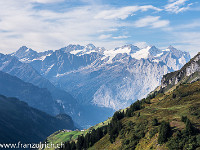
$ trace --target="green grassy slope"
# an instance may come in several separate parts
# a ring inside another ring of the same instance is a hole
[[[47,141],[47,143],[57,144],[60,145],[60,144],[71,140],[76,141],[79,135],[85,135],[90,132],[94,129],[96,130],[96,129],[101,127],[106,126],[108,125],[111,119],[110,117],[109,119],[94,126],[93,126],[86,130],[82,131],[78,131],[64,132],[63,130],[57,131],[49,136],[46,141]]]
[[[174,144],[172,142],[173,138],[177,136],[178,131],[184,132],[186,127],[185,123],[181,119],[182,116],[187,116],[192,123],[192,124],[198,131],[200,128],[200,81],[190,84],[184,84],[180,86],[172,92],[164,94],[160,93],[154,98],[150,100],[152,104],[144,104],[145,108],[134,112],[136,115],[130,117],[126,117],[121,120],[122,124],[122,128],[119,134],[114,143],[109,142],[109,136],[108,134],[105,136],[92,147],[89,149],[134,149],[134,148],[139,150],[148,149],[170,149],[169,144]],[[160,127],[160,122],[165,121],[170,123],[171,130],[171,134],[166,142],[162,144],[158,144],[158,134]],[[189,143],[185,144],[185,149],[194,149],[200,146],[200,142],[195,139],[193,143]],[[188,135],[188,137],[196,138],[200,139],[199,131],[193,134],[195,135]],[[152,122],[155,117],[158,120],[159,124],[155,126],[153,126]]]

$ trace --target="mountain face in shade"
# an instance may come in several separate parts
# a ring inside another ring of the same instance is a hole
[[[46,88],[49,92],[51,96],[50,101],[53,99],[54,106],[55,105],[60,107],[59,110],[63,110],[63,105],[65,105],[66,111],[64,111],[68,114],[72,115],[76,115],[74,111],[75,111],[77,103],[75,99],[68,93],[63,90],[60,89],[55,87],[49,80],[43,77],[30,65],[29,64],[20,62],[16,57],[8,55],[0,54],[0,71],[2,71],[7,73],[13,76],[15,76],[22,80],[26,82],[32,83],[34,85],[39,87],[40,88]],[[26,55],[27,49],[28,48],[22,47],[17,53],[16,51],[17,56],[24,57],[22,58],[29,56],[29,55]],[[51,112],[52,115],[52,112],[55,116],[58,112],[58,109],[56,112],[55,109],[48,109],[47,105],[46,107],[47,111],[43,110],[44,111],[48,113]],[[32,52],[31,53],[35,54],[36,52],[32,50],[28,50]],[[25,52],[24,56],[21,55]],[[35,55],[30,55],[32,56],[37,56]],[[13,96],[11,95],[6,95],[9,96]],[[23,97],[22,100],[24,99]]]
[[[39,110],[35,109],[31,107],[26,103],[19,100],[15,98],[8,98],[4,96],[0,95],[0,130],[1,134],[0,135],[1,143],[18,143],[19,141],[22,143],[36,143],[43,142],[47,136],[58,130],[65,129],[71,129],[71,130],[75,129],[74,124],[70,116],[66,115],[63,114],[62,117],[58,116],[59,117],[54,117],[47,114]]]
[[[50,92],[46,89],[37,87],[30,83],[25,82],[14,76],[12,76],[8,74],[1,71],[0,72],[0,94],[10,97],[14,97],[18,98],[23,101],[29,104],[30,106],[38,109],[53,115],[56,114],[58,114],[60,112],[58,104],[54,101],[52,96]]]

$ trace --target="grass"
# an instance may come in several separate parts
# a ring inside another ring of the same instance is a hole
[[[84,134],[85,134],[85,132],[79,131],[63,132],[65,131],[58,131],[54,133],[47,138],[47,143],[48,143],[52,144],[51,143],[56,145],[56,144],[60,145],[62,143],[67,142],[65,141],[75,140],[77,139],[79,135]],[[49,148],[51,149],[47,149],[49,150],[53,150],[53,148]]]

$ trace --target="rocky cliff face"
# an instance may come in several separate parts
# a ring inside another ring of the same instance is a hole
[[[185,82],[193,82],[200,79],[200,53],[199,53],[193,58],[178,71],[174,72],[164,75],[161,84],[161,88],[166,90],[174,86],[175,85]]]

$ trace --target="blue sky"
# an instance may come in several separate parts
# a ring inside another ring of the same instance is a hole
[[[94,45],[110,49],[127,44],[134,44],[141,47],[145,47],[147,45],[154,45],[161,49],[166,48],[170,45],[182,50],[190,52],[192,56],[200,51],[200,0],[115,0],[16,0],[2,0],[0,3],[0,53],[10,53],[18,49],[20,46],[25,45],[33,49],[40,51],[51,49],[58,49],[69,44],[78,44],[85,45],[92,42]]]

